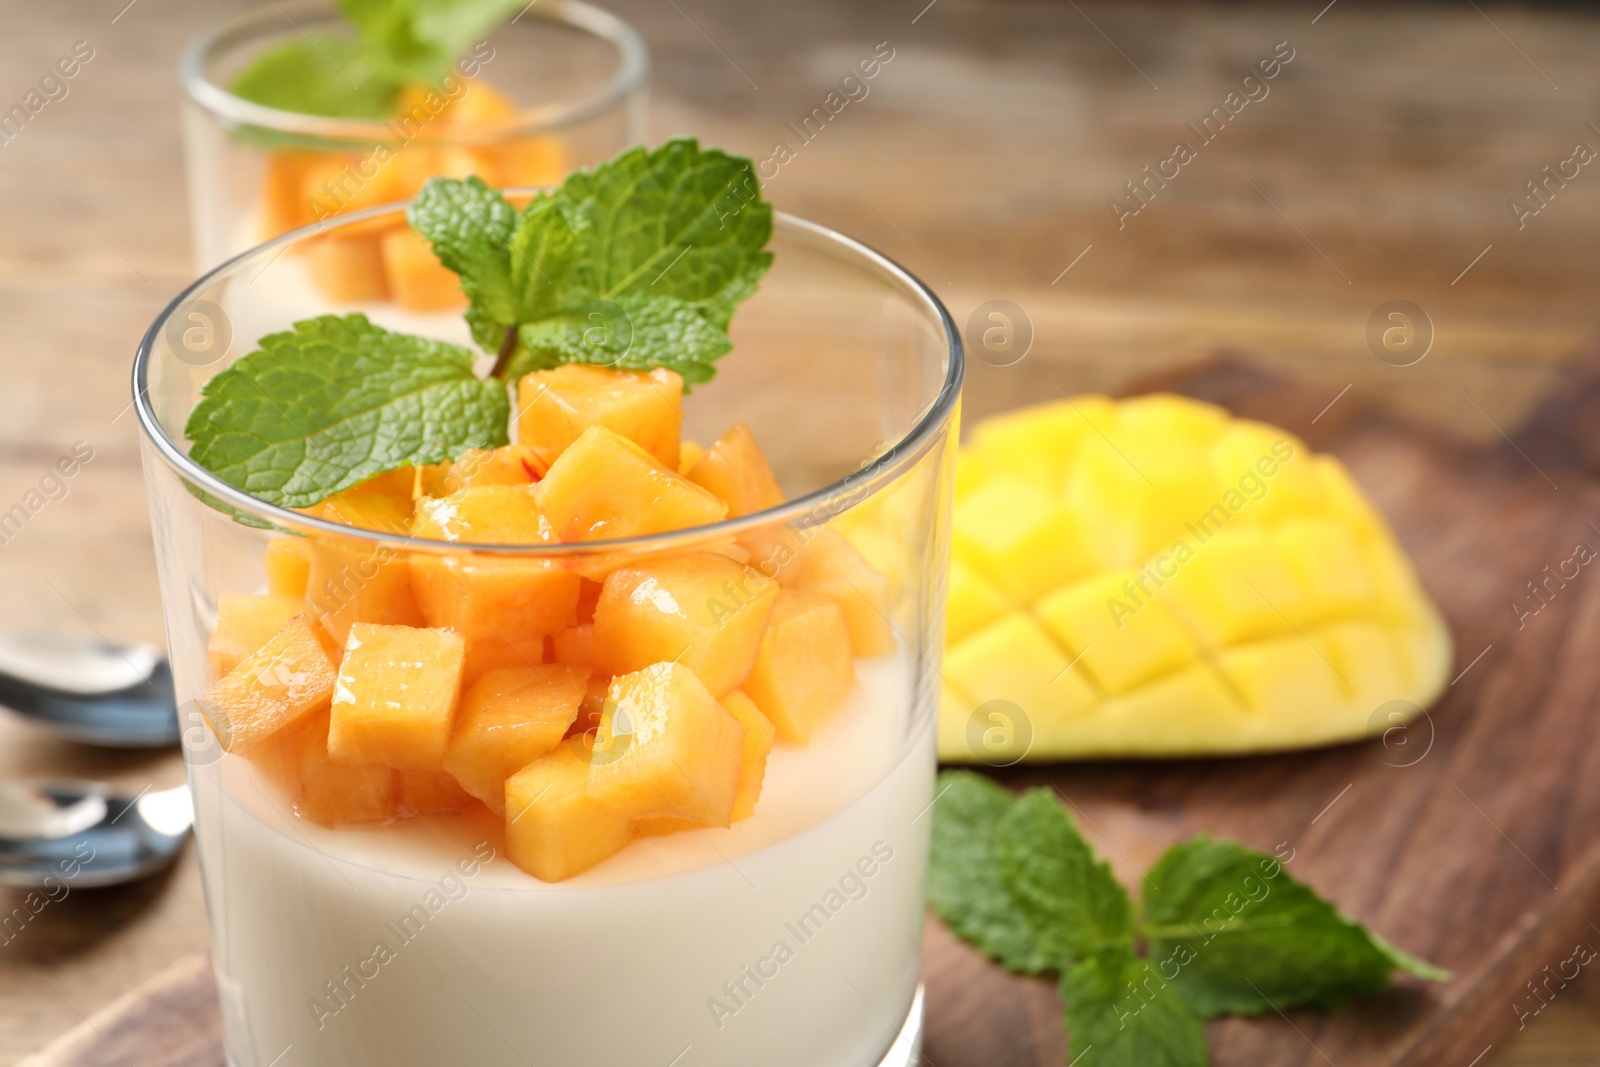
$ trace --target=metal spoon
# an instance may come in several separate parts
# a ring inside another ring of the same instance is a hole
[[[96,745],[135,748],[176,746],[180,737],[173,683],[169,666],[156,648],[148,645],[111,645],[52,635],[0,634],[0,704],[69,739]]]
[[[150,875],[172,863],[195,821],[188,786],[130,796],[116,795],[104,783],[70,780],[0,782],[0,884],[30,888],[51,888],[61,884],[89,888],[113,885]]]

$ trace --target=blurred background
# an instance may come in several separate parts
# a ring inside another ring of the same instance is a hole
[[[1229,349],[1290,373],[1337,401],[1348,387],[1459,439],[1498,441],[1594,340],[1600,198],[1600,17],[1587,7],[1452,3],[1113,4],[1078,0],[815,0],[802,4],[716,0],[605,0],[641,32],[653,54],[649,140],[685,133],[765,162],[769,200],[876,245],[928,281],[975,340],[999,307],[1026,356],[973,360],[968,391],[969,417],[1064,392],[1118,389],[1141,374]],[[11,2],[0,7],[0,113],[21,101],[61,56],[91,54],[67,89],[0,144],[0,513],[26,497],[62,455],[93,453],[22,525],[0,532],[0,606],[8,627],[160,641],[160,612],[127,377],[134,347],[151,319],[194,274],[180,141],[176,59],[188,37],[241,4],[187,0]],[[123,890],[75,891],[0,949],[0,1064],[12,1063],[207,941],[192,853],[170,874]],[[0,719],[0,774],[90,774],[139,789],[182,781],[179,758],[87,753]],[[1580,984],[1538,1023],[1483,1061],[1499,1067],[1597,1062],[1600,990]],[[796,129],[856,63],[873,53],[892,56],[861,95],[806,141]],[[1259,79],[1262,60],[1277,60],[1276,77]]]

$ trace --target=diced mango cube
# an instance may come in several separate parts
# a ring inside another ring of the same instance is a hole
[[[587,541],[646,535],[714,523],[726,518],[727,504],[666,467],[633,442],[602,426],[591,426],[558,457],[538,486],[540,507],[560,542]]]
[[[522,870],[544,881],[562,881],[586,870],[615,853],[632,839],[632,821],[591,799],[587,789],[591,768],[582,745],[569,742],[538,758],[506,780],[504,806],[507,817],[506,840],[508,858]]]
[[[698,443],[691,440],[683,440],[680,444],[680,456],[677,469],[680,474],[687,475],[706,453],[706,449]]]
[[[676,663],[660,663],[613,679],[594,744],[588,785],[589,795],[604,806],[631,819],[680,818],[705,825],[728,826],[731,822],[744,760],[745,730],[688,668]]]
[[[1220,751],[1249,750],[1260,746],[1255,733],[1271,720],[1241,708],[1213,668],[1199,665],[1166,677],[1106,701],[1094,715],[1077,727],[1078,737],[1067,731],[1042,730],[1035,736],[1034,754],[1041,759],[1070,754],[1110,755],[1128,751],[1130,732],[1139,735],[1143,751],[1161,755],[1201,754]]]
[[[1076,516],[1040,490],[1014,479],[996,477],[967,497],[954,519],[954,538],[969,564],[1019,602],[1031,603],[1040,593],[1073,580],[1087,573],[1095,566]]]
[[[1156,593],[1208,647],[1219,647],[1247,640],[1286,633],[1307,614],[1309,606],[1305,593],[1266,532],[1259,528],[1234,526],[1216,534],[1197,548],[1193,559],[1182,565],[1169,583]]]
[[[1309,636],[1336,671],[1351,703],[1371,711],[1392,700],[1411,698],[1416,682],[1404,656],[1402,639],[1398,641],[1394,629],[1368,621],[1349,621],[1330,624],[1311,632]]]
[[[328,234],[312,243],[307,252],[307,260],[312,281],[321,296],[336,304],[376,303],[387,299],[389,292],[382,248],[382,236],[377,233],[341,233]]]
[[[541,667],[507,668],[488,672],[464,694],[443,766],[466,791],[502,814],[507,778],[537,758],[557,748],[576,718],[590,676],[587,668],[550,665]]]
[[[882,655],[897,648],[898,642],[892,623],[892,610],[888,582],[884,575],[872,567],[843,535],[826,528],[817,530],[802,551],[794,581],[795,588],[825,596],[835,601],[843,612],[855,655],[862,658]]]
[[[1232,417],[1224,408],[1187,397],[1164,393],[1156,393],[1130,398],[1117,405],[1106,427],[1145,440],[1166,439],[1178,447],[1204,449],[1219,436]]]
[[[752,816],[761,793],[768,758],[776,738],[776,729],[748,696],[741,691],[736,690],[722,698],[722,705],[744,729],[743,761],[731,819],[737,823]]]
[[[474,802],[473,796],[463,789],[455,777],[443,770],[400,770],[394,772],[397,792],[396,803],[396,814],[401,817],[421,816],[458,813],[467,810]]]
[[[199,701],[200,708],[227,752],[245,753],[270,736],[312,714],[325,710],[334,694],[337,677],[335,666],[314,626],[306,616],[298,615],[288,621],[279,632],[235,667]]]
[[[492,544],[539,544],[553,540],[551,529],[540,513],[536,492],[530,477],[521,484],[472,484],[443,497],[429,497],[418,501],[410,521],[411,532],[418,538],[441,541]],[[483,468],[481,461],[472,468],[474,472]],[[453,470],[445,476],[448,482],[455,474]]]
[[[208,655],[216,678],[224,677],[246,658],[264,645],[287,624],[292,617],[303,614],[307,611],[303,599],[294,596],[267,594],[263,595],[225,595],[218,600],[217,621],[208,641]]]
[[[568,155],[564,144],[555,137],[534,137],[494,143],[473,150],[483,165],[486,179],[497,187],[542,186],[558,184],[568,169]]]
[[[554,657],[557,662],[570,665],[593,666],[595,658],[594,624],[588,623],[570,627],[555,634],[552,640]]]
[[[695,553],[619,568],[607,576],[595,613],[593,644],[596,666],[609,674],[627,674],[664,661],[678,662],[692,670],[714,695],[721,696],[740,686],[750,675],[779,591],[777,583],[719,553]]]
[[[1329,455],[1308,455],[1313,467],[1326,512],[1344,522],[1359,537],[1380,535],[1392,538],[1388,525],[1367,499],[1344,464],[1336,457]]]
[[[1248,643],[1221,651],[1216,658],[1219,668],[1243,698],[1246,708],[1278,720],[1303,719],[1309,723],[1328,718],[1345,703],[1346,693],[1336,668],[1326,653],[1304,636],[1293,635],[1273,640]]]
[[[307,176],[326,160],[325,153],[305,150],[279,150],[266,153],[260,198],[262,217],[262,241],[317,221],[305,192]]]
[[[1014,606],[1004,592],[958,558],[952,558],[949,570],[946,597],[946,643],[952,645],[1006,614]]]
[[[687,474],[688,478],[727,503],[729,517],[737,517],[776,506],[784,501],[784,496],[768,463],[747,426],[741,422],[726,432]]]
[[[512,642],[491,638],[467,641],[462,676],[463,689],[474,684],[491,670],[536,667],[546,662],[546,639],[542,637],[520,642]]]
[[[1219,496],[1202,453],[1176,435],[1165,434],[1155,425],[1138,432],[1119,430],[1111,439],[1098,436],[1084,444],[1067,483],[1066,500],[1083,523],[1085,534],[1104,567],[1131,567],[1158,552],[1168,549],[1185,533],[1185,524],[1200,518]]]
[[[778,595],[753,668],[742,689],[776,728],[778,736],[787,742],[806,743],[820,733],[835,717],[854,686],[854,664],[848,629],[841,609],[834,601],[814,593],[784,589]]]
[[[309,546],[305,538],[283,536],[270,539],[263,560],[268,590],[272,594],[290,596],[303,600],[306,596],[310,563]]]
[[[459,700],[465,645],[461,636],[448,630],[356,623],[350,630],[331,708],[329,751],[332,758],[346,762],[383,763],[400,769],[431,770],[442,766]]]
[[[319,536],[311,541],[307,602],[320,625],[338,642],[343,642],[356,621],[420,627],[425,621],[413,595],[411,575],[406,558],[390,549],[376,548]]]
[[[1121,693],[1162,674],[1190,665],[1200,653],[1195,643],[1159,600],[1134,600],[1125,587],[1138,576],[1133,571],[1105,573],[1050,594],[1037,605],[1037,614],[1049,630],[1075,655],[1081,655],[1081,666],[1107,693]]]
[[[461,288],[459,275],[442,264],[428,241],[410,229],[393,229],[381,236],[380,251],[388,289],[397,305],[407,310],[425,312],[449,310],[466,306],[467,298]]]
[[[532,449],[524,445],[514,444],[491,449],[471,449],[450,462],[443,481],[445,492],[452,494],[468,488],[487,486],[525,486],[534,483],[541,477],[544,467]]]
[[[677,373],[661,368],[648,372],[619,371],[577,363],[566,363],[552,369],[532,372],[519,382],[518,442],[531,448],[547,468],[591,427],[602,427],[636,444],[665,467],[677,471],[679,456],[683,381]]]
[[[297,800],[297,810],[301,816],[319,824],[331,826],[387,821],[398,814],[398,779],[396,770],[380,764],[349,763],[332,759],[328,751],[329,716],[323,715],[307,728],[305,743],[299,766],[300,791]]]

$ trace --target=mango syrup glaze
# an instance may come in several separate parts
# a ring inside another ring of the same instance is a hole
[[[237,756],[191,770],[201,834],[216,844],[202,858],[229,1041],[237,1067],[466,1064],[613,1067],[625,1064],[800,1067],[872,1067],[888,1051],[916,993],[933,758],[932,709],[913,715],[910,666],[904,651],[857,663],[857,687],[837,719],[810,746],[774,748],[756,815],[732,827],[640,839],[596,867],[562,884],[543,884],[505,861],[498,821],[485,815],[413,820],[385,828],[331,830],[297,819],[276,784]]]

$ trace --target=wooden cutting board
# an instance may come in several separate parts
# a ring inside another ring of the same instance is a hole
[[[1579,941],[1600,947],[1600,813],[1600,725],[1594,713],[1600,682],[1600,559],[1536,602],[1525,587],[1572,557],[1579,542],[1600,551],[1600,486],[1585,469],[1599,458],[1600,386],[1586,377],[1566,384],[1521,432],[1494,450],[1477,449],[1392,421],[1350,394],[1334,399],[1225,358],[1140,384],[1199,396],[1288,428],[1345,460],[1391,521],[1453,629],[1458,655],[1446,697],[1412,727],[1372,742],[1310,752],[1227,760],[1044,765],[996,772],[1010,786],[1054,785],[1077,810],[1087,834],[1130,886],[1172,841],[1203,831],[1266,849],[1293,849],[1289,870],[1398,945],[1455,971],[1454,981],[1436,987],[1403,980],[1394,991],[1332,1013],[1302,1011],[1212,1022],[1209,1035],[1218,1067],[1470,1065],[1538,1003],[1525,984],[1553,974]],[[924,970],[928,1011],[925,1061],[933,1067],[1059,1067],[1066,1062],[1059,1006],[1051,983],[1008,976],[929,921]],[[174,968],[28,1061],[34,1067],[217,1067],[222,1058],[208,963],[201,957]]]

